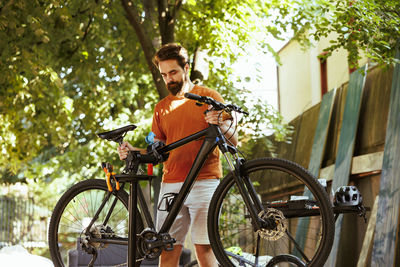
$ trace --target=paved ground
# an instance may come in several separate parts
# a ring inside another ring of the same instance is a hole
[[[17,245],[18,246],[5,247],[0,250],[0,265],[3,267],[28,267],[26,266],[33,267],[53,267],[52,262],[48,259],[44,257],[39,256],[30,254],[28,251],[21,246]]]

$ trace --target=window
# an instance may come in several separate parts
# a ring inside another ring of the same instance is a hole
[[[320,72],[321,90],[321,98],[328,91],[327,76],[327,58],[325,58],[326,52],[322,52],[318,57],[318,58],[320,62]]]

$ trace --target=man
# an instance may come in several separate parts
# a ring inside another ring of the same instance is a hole
[[[170,94],[156,105],[153,116],[152,131],[156,136],[155,138],[168,144],[206,128],[210,124],[217,124],[225,135],[235,146],[237,142],[237,135],[233,128],[229,117],[219,111],[210,111],[205,114],[206,106],[200,107],[196,105],[194,101],[185,98],[184,93],[189,92],[199,95],[211,97],[223,103],[222,97],[216,91],[200,86],[194,85],[189,78],[189,70],[188,55],[186,49],[176,44],[166,44],[156,54],[153,61],[159,70]],[[218,178],[222,178],[222,169],[217,148],[208,158],[199,174],[195,183],[170,231],[171,236],[177,240],[172,251],[163,251],[160,258],[160,267],[178,267],[179,260],[183,245],[189,226],[191,226],[191,233],[199,265],[203,267],[218,266],[209,242],[207,230],[207,214],[212,195],[219,183]],[[168,160],[164,162],[163,177],[160,192],[160,198],[167,193],[177,193],[180,189],[203,142],[199,140],[188,144],[170,152]],[[125,159],[129,150],[138,150],[125,141],[118,149],[120,159]],[[158,211],[157,218],[157,230],[160,228],[167,215],[167,211]]]

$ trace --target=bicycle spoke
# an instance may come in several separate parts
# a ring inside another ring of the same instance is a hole
[[[298,252],[301,253],[302,256],[309,264],[310,260],[304,252],[300,246],[293,237],[287,230],[286,233],[291,241],[292,241]]]
[[[281,263],[297,264],[302,261],[292,253],[298,250],[305,262],[321,266],[328,255],[333,236],[333,218],[328,199],[326,194],[315,180],[306,171],[291,163],[277,159],[254,160],[255,163],[243,171],[247,176],[265,209],[258,214],[260,220],[274,222],[274,227],[267,223],[258,231],[254,232],[254,223],[250,217],[249,212],[241,197],[235,181],[231,175],[224,179],[216,191],[210,205],[211,213],[208,224],[212,226],[210,238],[211,244],[219,262],[224,266],[239,266],[241,258],[251,261],[254,266],[264,266],[273,259],[277,260]],[[304,216],[304,210],[309,209],[309,203],[319,206],[320,212],[309,216],[310,224],[305,228],[298,227],[299,216]],[[304,188],[310,186],[314,187],[307,201],[302,201]],[[295,240],[296,233],[305,234],[304,248]],[[237,254],[237,259],[232,258],[232,253]],[[291,215],[285,218],[285,213]]]
[[[126,192],[122,191],[108,199],[100,213],[98,214],[99,218],[91,227],[88,231],[83,231],[92,220],[108,191],[104,180],[86,180],[75,185],[65,193],[57,204],[51,219],[49,229],[49,245],[52,258],[56,266],[66,266],[70,256],[70,251],[78,250],[80,256],[84,262],[88,260],[85,264],[87,265],[92,257],[91,254],[86,254],[94,248],[98,254],[94,265],[116,266],[127,262],[127,245],[114,244],[102,241],[102,237],[108,240],[128,240],[128,196]],[[140,231],[144,228],[140,216],[138,216],[138,228]],[[87,251],[83,245],[82,240],[89,240],[85,246],[89,246]],[[107,225],[102,224],[107,220]],[[116,258],[118,264],[114,263]]]

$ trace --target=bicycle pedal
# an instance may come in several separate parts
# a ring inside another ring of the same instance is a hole
[[[169,237],[169,240],[165,242],[167,243],[164,242],[164,249],[167,251],[172,251],[174,248],[173,244],[177,241],[175,240],[177,239]]]
[[[171,237],[168,233],[164,233],[166,234],[160,234],[162,243],[163,243],[163,249],[167,251],[169,251],[173,250],[173,245],[176,241],[176,239]]]
[[[172,251],[174,249],[173,244],[169,244],[171,245],[166,245],[164,248],[165,251]]]

